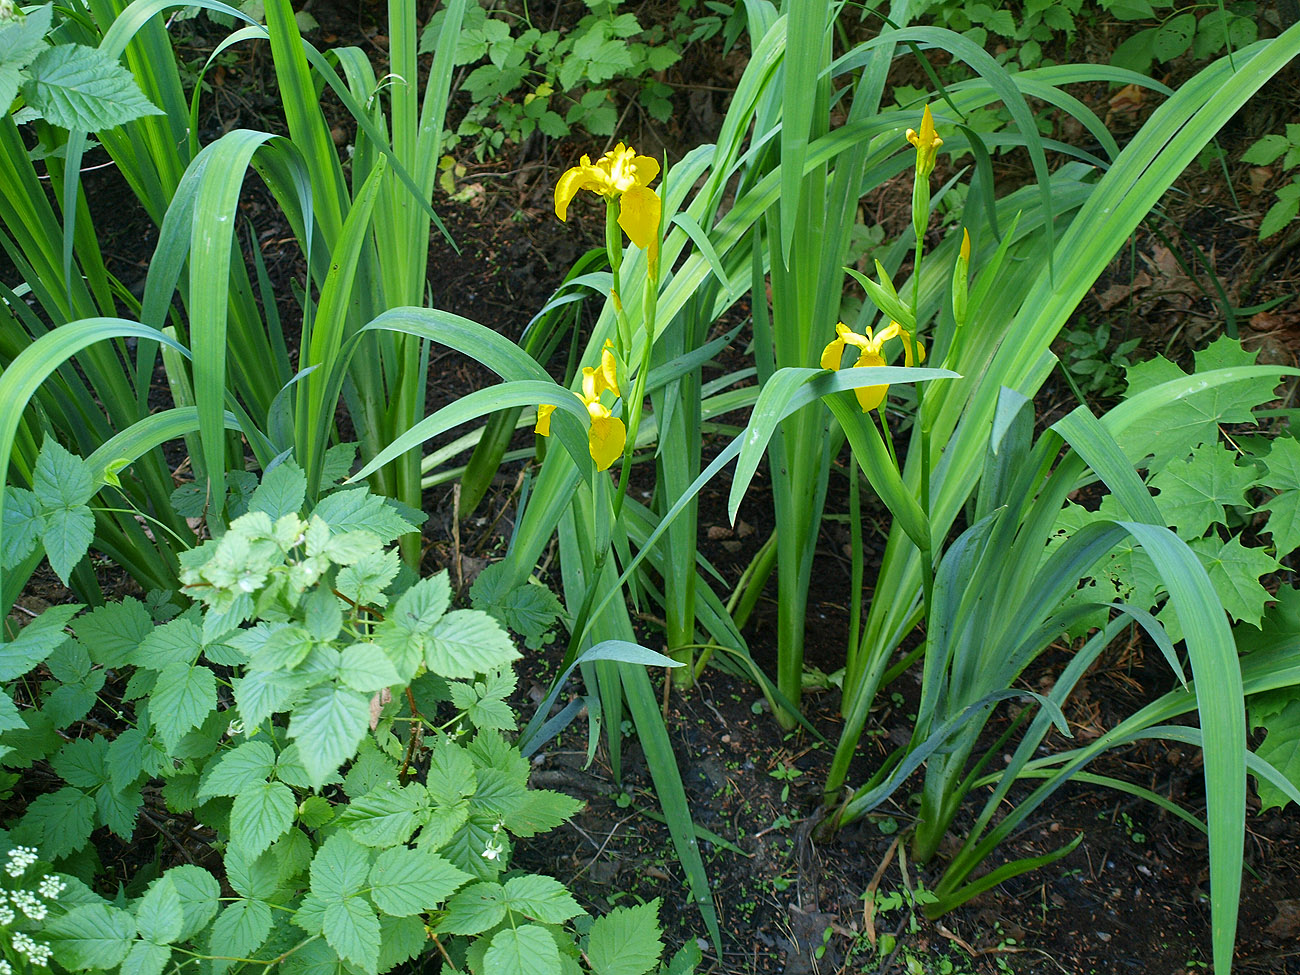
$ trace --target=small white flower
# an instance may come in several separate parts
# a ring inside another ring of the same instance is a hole
[[[241,719],[235,719],[230,722],[225,735],[232,738],[244,733],[245,727]]]
[[[0,927],[6,927],[14,921],[16,917],[14,909],[4,902],[0,902]]]
[[[40,894],[47,899],[52,900],[56,899],[59,895],[67,889],[67,884],[54,875],[46,875],[41,882],[38,889]]]
[[[8,961],[0,958],[0,975],[12,975],[12,968]]]
[[[35,848],[19,846],[8,850],[9,861],[5,868],[6,872],[12,877],[16,878],[22,876],[28,866],[36,862],[38,858],[38,852]]]
[[[47,907],[32,892],[25,890],[15,890],[10,892],[10,900],[30,919],[39,921],[44,919],[47,913]]]
[[[25,955],[32,964],[44,968],[52,955],[52,950],[48,944],[36,942],[23,932],[15,932],[12,941],[13,948],[21,954]]]
[[[486,845],[481,855],[486,860],[494,861],[498,859],[504,851],[504,846],[494,841],[489,841]]]

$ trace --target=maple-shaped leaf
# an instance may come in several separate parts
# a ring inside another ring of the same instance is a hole
[[[1253,469],[1236,466],[1235,454],[1216,441],[1197,446],[1186,461],[1175,460],[1151,477],[1148,485],[1159,491],[1156,503],[1167,525],[1175,529],[1180,537],[1186,539],[1201,538],[1213,523],[1225,523],[1225,506],[1246,505],[1245,491],[1256,481]]]
[[[1259,582],[1260,577],[1277,570],[1280,564],[1262,549],[1245,547],[1236,535],[1222,543],[1214,537],[1192,541],[1190,545],[1205,566],[1210,579],[1226,610],[1235,621],[1247,621],[1259,627],[1266,603],[1273,597]]]
[[[1256,750],[1256,755],[1269,763],[1294,785],[1300,788],[1300,700],[1295,697],[1294,688],[1285,688],[1251,696],[1249,714],[1252,731],[1265,729],[1266,737]],[[1281,808],[1290,800],[1279,788],[1263,777],[1256,777],[1257,791],[1261,801],[1261,813],[1275,806]]]
[[[1271,535],[1276,557],[1280,558],[1295,550],[1300,544],[1300,444],[1293,437],[1280,437],[1272,442],[1269,451],[1261,458],[1265,469],[1258,482],[1279,492],[1275,497],[1259,506],[1258,511],[1269,511],[1268,523],[1260,530]]]
[[[1266,473],[1260,477],[1259,482],[1280,492],[1300,489],[1300,443],[1293,437],[1285,436],[1273,440],[1270,449],[1263,459],[1266,465]]]

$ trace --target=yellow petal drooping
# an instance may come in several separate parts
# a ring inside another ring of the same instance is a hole
[[[618,224],[636,246],[646,250],[658,236],[661,207],[661,201],[655,192],[642,186],[635,186],[621,195]]]
[[[626,441],[626,428],[621,419],[611,416],[609,410],[598,403],[588,403],[587,406],[590,417],[589,450],[599,472],[609,468],[623,453]]]
[[[535,433],[542,436],[549,436],[551,415],[555,411],[556,406],[552,404],[540,404],[537,409],[537,421],[535,427]]]
[[[868,412],[874,409],[878,409],[884,402],[887,395],[888,384],[882,384],[854,388],[855,395],[863,411]],[[882,356],[874,352],[863,351],[854,367],[880,367],[886,364]]]

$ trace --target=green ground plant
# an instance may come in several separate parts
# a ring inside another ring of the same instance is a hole
[[[581,806],[563,793],[528,788],[529,763],[503,735],[517,726],[505,699],[515,686],[510,666],[519,653],[501,625],[480,610],[453,610],[447,573],[417,580],[386,544],[413,526],[366,488],[334,491],[303,518],[307,475],[288,461],[267,474],[222,537],[184,555],[181,593],[110,603],[82,614],[78,603],[47,610],[0,648],[0,677],[6,686],[0,763],[12,770],[47,761],[59,781],[8,824],[8,839],[58,865],[58,897],[23,913],[38,922],[55,961],[68,970],[143,972],[206,961],[217,971],[310,971],[341,965],[377,974],[429,950],[485,975],[649,972],[659,959],[658,902],[615,911],[575,931],[569,924],[585,913],[557,880],[509,869],[514,841],[559,826]],[[104,869],[92,836],[102,827],[128,843],[150,813],[144,794],[159,789],[168,814],[190,816],[217,837],[204,861],[222,860],[221,875],[238,896],[222,899],[217,875],[193,863],[161,871],[146,858],[121,899],[96,894]],[[52,444],[47,449],[64,476],[90,477],[84,463]],[[84,724],[88,711],[102,703],[112,708],[117,727]],[[660,972],[689,975],[699,952],[688,950]],[[628,659],[629,651],[596,647],[596,653]],[[657,655],[634,649],[633,656],[649,664]]]
[[[1242,157],[1243,162],[1261,166],[1269,166],[1279,162],[1283,171],[1296,171],[1291,173],[1292,181],[1280,187],[1276,192],[1277,200],[1261,220],[1258,234],[1261,240],[1274,235],[1292,223],[1300,212],[1300,122],[1286,125],[1284,134],[1274,134],[1263,136],[1249,147]]]

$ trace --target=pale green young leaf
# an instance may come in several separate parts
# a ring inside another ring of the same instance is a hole
[[[202,646],[202,633],[199,627],[189,619],[182,617],[152,629],[133,649],[127,652],[127,661],[137,666],[157,671],[161,671],[174,664],[190,665],[197,660]]]
[[[233,845],[238,846],[248,857],[255,857],[265,850],[291,827],[296,809],[294,794],[288,786],[278,782],[260,782],[246,787],[236,797],[231,811],[230,824]]]
[[[249,511],[265,512],[273,522],[285,515],[298,513],[302,509],[306,491],[306,477],[302,470],[290,461],[284,461],[265,474],[249,502]]]
[[[364,558],[380,554],[382,547],[382,540],[370,531],[358,530],[334,534],[325,547],[324,554],[332,563],[345,566],[351,565]]]
[[[184,926],[184,916],[174,882],[170,876],[165,874],[152,883],[146,893],[135,905],[136,926],[141,938],[159,944],[168,944],[179,938]]]
[[[484,956],[484,975],[562,975],[559,952],[552,934],[546,929],[538,925],[527,924],[514,928],[506,928],[495,934]]]
[[[407,842],[415,830],[429,819],[428,797],[424,787],[415,782],[401,788],[379,787],[352,801],[337,817],[338,824],[358,843],[373,847],[393,846]]]
[[[338,676],[346,684],[358,691],[372,693],[402,682],[384,650],[374,643],[356,643],[343,649]]]
[[[139,941],[132,945],[125,959],[123,959],[119,975],[161,975],[171,958],[171,947],[144,941]]]
[[[234,694],[240,715],[246,728],[254,728],[274,714],[289,710],[303,697],[311,679],[306,675],[280,671],[262,671],[250,669],[244,676],[233,681]]]
[[[303,626],[280,622],[259,622],[256,626],[240,630],[229,642],[247,656],[249,670],[292,670],[302,662],[316,642]]]
[[[509,911],[527,916],[544,923],[559,924],[584,913],[567,889],[558,880],[542,875],[528,874],[510,879],[504,885],[506,907]]]
[[[87,843],[94,827],[95,803],[90,796],[73,787],[64,787],[54,792],[40,795],[29,804],[21,822],[22,833],[32,838],[44,857],[55,860],[81,849]]]
[[[618,907],[593,922],[586,951],[593,975],[642,975],[654,967],[662,951],[658,913],[660,902],[657,898],[650,902],[632,907]]]
[[[507,665],[520,656],[506,632],[496,620],[484,613],[472,610],[456,610],[446,614],[435,625],[426,652],[426,661],[430,670],[444,677],[467,678]]]
[[[275,769],[276,757],[273,749],[269,743],[262,741],[246,741],[231,749],[224,751],[219,758],[204,770],[197,796],[201,800],[217,796],[237,796],[246,789],[265,782]]]
[[[5,502],[3,514],[3,540],[0,544],[0,564],[5,570],[14,568],[33,551],[40,537],[43,521],[41,505],[33,492],[17,487],[5,487]]]
[[[432,910],[453,894],[455,890],[472,878],[436,853],[396,845],[378,854],[370,873],[370,896],[380,911],[397,916],[421,914]]]
[[[446,611],[450,603],[451,592],[448,574],[445,570],[432,576],[419,580],[402,594],[389,617],[399,623],[406,630],[413,633],[427,633]]]
[[[336,589],[357,604],[381,609],[387,605],[388,598],[384,590],[392,583],[400,567],[399,557],[396,551],[370,553],[339,570],[336,580]]]
[[[519,789],[525,787],[531,770],[528,760],[495,729],[480,730],[467,749],[472,760],[480,769],[495,768],[508,776]]]
[[[1225,522],[1227,506],[1244,506],[1246,502],[1245,492],[1255,481],[1254,470],[1237,466],[1234,454],[1216,440],[1197,446],[1186,460],[1172,460],[1168,467],[1156,472],[1148,483],[1160,492],[1155,500],[1167,525],[1176,529],[1180,537],[1189,539],[1202,537],[1212,524]]]
[[[335,640],[339,636],[343,623],[342,605],[327,585],[307,591],[303,601],[306,630],[319,643],[325,644]]]
[[[9,21],[0,28],[0,34],[4,47],[4,62],[19,68],[24,67],[48,45],[45,39],[52,26],[53,4],[46,4],[33,9],[23,18]],[[0,108],[7,111],[10,103],[3,103]]]
[[[270,906],[262,901],[241,899],[225,907],[214,922],[209,939],[208,952],[216,956],[250,957],[266,940],[272,928],[272,912]],[[224,965],[216,969],[224,970]],[[218,965],[214,960],[214,967]]]
[[[151,699],[151,713],[156,727],[165,742],[173,748],[185,734],[202,725],[217,704],[215,675],[206,667],[175,660],[161,671]]]
[[[436,926],[439,932],[468,935],[477,934],[493,927],[506,917],[505,892],[501,885],[493,882],[478,882],[457,892],[447,903],[446,913]]]
[[[63,128],[98,132],[147,115],[163,114],[147,100],[129,71],[102,51],[79,44],[61,44],[42,51],[29,66],[29,81],[22,87],[30,105],[52,123]]]
[[[353,756],[361,739],[367,730],[370,716],[369,696],[331,683],[311,688],[300,705],[294,709],[288,730],[299,746],[300,757],[313,784],[318,786],[345,761]]]
[[[79,641],[90,650],[93,661],[107,667],[119,667],[130,661],[133,651],[155,631],[154,623],[147,608],[139,600],[129,597],[119,602],[111,602],[90,611],[79,619],[75,628]]]
[[[23,676],[44,660],[70,637],[63,629],[82,607],[81,603],[50,607],[20,631],[17,637],[9,643],[0,644],[0,680],[7,681]]]
[[[53,916],[45,922],[44,933],[50,937],[55,959],[66,968],[72,970],[110,970],[122,962],[135,939],[136,927],[134,918],[130,912],[101,903],[90,903],[76,906],[66,914]]]
[[[323,919],[323,931],[327,942],[345,960],[353,962],[370,975],[377,975],[380,949],[380,930],[379,919],[373,907],[361,895],[326,904]]]
[[[322,519],[336,533],[357,530],[369,531],[378,536],[385,542],[389,542],[401,535],[418,530],[419,526],[407,521],[381,497],[372,494],[364,488],[335,491],[321,500],[312,513]]]

